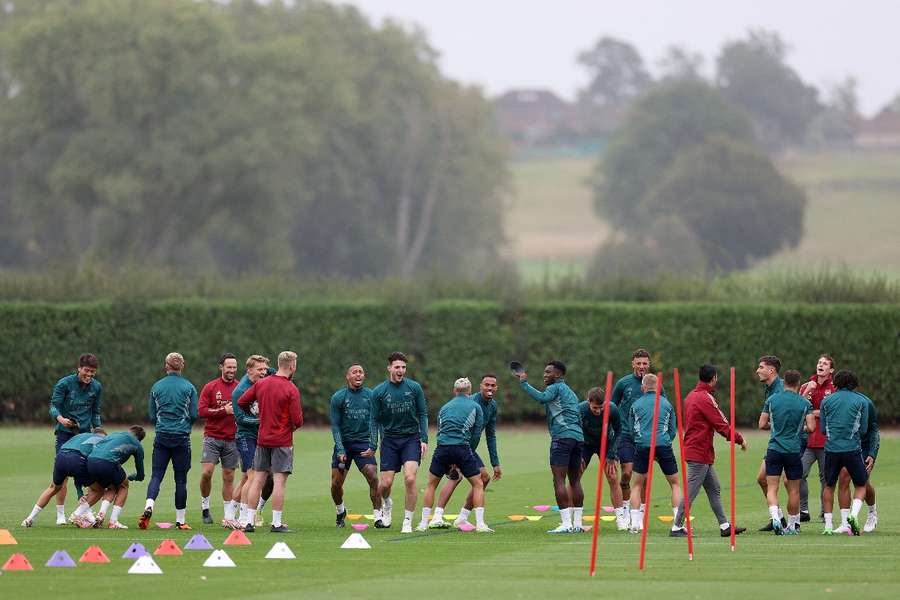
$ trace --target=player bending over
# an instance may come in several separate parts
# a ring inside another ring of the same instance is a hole
[[[605,476],[609,486],[612,502],[615,508],[616,522],[618,530],[628,530],[629,522],[626,511],[623,507],[622,489],[616,462],[617,458],[616,451],[618,438],[621,432],[621,420],[620,413],[616,405],[610,401],[607,429],[607,440],[606,461],[604,466]],[[579,410],[584,438],[584,444],[582,448],[582,474],[590,463],[593,456],[600,456],[604,397],[604,390],[598,386],[589,390],[587,401],[579,403]]]

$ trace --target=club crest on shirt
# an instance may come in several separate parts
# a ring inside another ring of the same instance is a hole
[[[221,401],[223,398],[221,391],[217,391],[215,397],[215,398],[217,401]]]

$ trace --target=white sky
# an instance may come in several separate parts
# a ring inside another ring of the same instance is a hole
[[[776,30],[793,49],[788,60],[805,81],[822,89],[851,75],[857,78],[862,111],[870,116],[900,93],[900,2],[893,0],[637,0],[630,2],[613,0],[351,0],[352,4],[379,24],[386,16],[407,24],[418,24],[427,32],[430,43],[440,52],[444,74],[466,83],[480,85],[492,96],[514,87],[547,87],[570,99],[585,82],[585,75],[574,59],[579,51],[590,47],[600,36],[609,35],[628,41],[638,48],[652,71],[668,45],[679,44],[704,55],[706,72],[711,74],[717,53],[725,41],[744,37],[749,28]]]

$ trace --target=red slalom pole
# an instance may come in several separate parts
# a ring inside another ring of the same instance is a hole
[[[594,576],[595,571],[597,547],[600,519],[600,510],[602,498],[602,481],[604,475],[607,445],[607,438],[609,411],[609,405],[611,397],[612,380],[613,374],[608,370],[606,380],[605,397],[601,433],[599,468],[597,483],[592,540],[591,555],[589,571],[589,576]]]
[[[644,569],[646,541],[647,532],[649,521],[649,510],[651,497],[653,469],[653,464],[655,457],[655,449],[656,435],[658,424],[660,399],[662,383],[662,372],[658,372],[655,398],[653,422],[651,432],[651,442],[649,450],[648,467],[648,471],[646,485],[643,495],[645,499],[645,507],[641,540],[639,567],[640,571]]]
[[[735,551],[735,529],[736,493],[735,460],[735,368],[731,366],[730,371],[730,473],[731,483],[730,504],[731,532],[730,543],[731,551]]]
[[[692,529],[690,518],[690,502],[687,483],[687,465],[685,456],[684,439],[684,429],[682,417],[682,407],[680,389],[680,381],[679,372],[676,367],[673,374],[676,402],[676,412],[679,443],[682,467],[682,478],[684,505],[684,513],[687,530],[687,540],[689,558],[692,562],[693,556]]]

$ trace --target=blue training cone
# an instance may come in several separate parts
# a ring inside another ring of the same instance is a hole
[[[50,567],[56,567],[73,568],[77,566],[77,565],[70,555],[64,550],[57,550],[47,562],[45,566]]]
[[[138,543],[134,543],[123,553],[122,558],[131,559],[136,559],[149,554],[146,549],[142,544]]]

